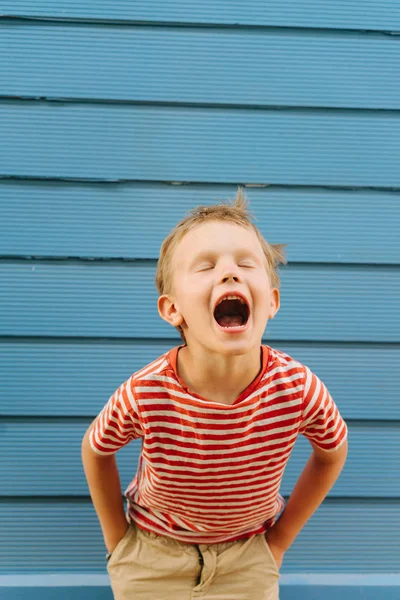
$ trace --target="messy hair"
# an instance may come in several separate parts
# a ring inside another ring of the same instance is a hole
[[[172,280],[171,266],[174,250],[185,235],[196,226],[207,221],[221,221],[230,222],[254,231],[262,247],[266,261],[268,273],[272,287],[279,288],[280,282],[278,268],[280,264],[286,264],[284,249],[285,245],[281,244],[271,244],[267,242],[257,227],[253,222],[253,218],[248,209],[247,197],[239,186],[235,199],[229,202],[223,202],[209,206],[199,206],[189,212],[173,229],[162,243],[156,273],[156,285],[160,296],[171,292]]]

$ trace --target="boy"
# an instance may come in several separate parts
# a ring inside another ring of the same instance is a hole
[[[347,455],[347,428],[325,386],[309,369],[282,352],[260,344],[266,326],[279,310],[279,279],[276,267],[285,260],[281,247],[268,244],[250,218],[243,193],[239,190],[234,204],[199,207],[180,222],[162,244],[157,270],[158,308],[161,317],[181,332],[184,342],[136,373],[118,388],[85,435],[81,453],[91,495],[100,522],[109,556],[108,569],[115,600],[186,600],[200,598],[211,600],[278,600],[279,571],[284,554],[339,476]],[[298,434],[303,433],[312,444],[312,453],[282,513],[284,502],[278,492],[284,469]],[[139,436],[143,440],[138,472],[125,493],[129,507],[125,516],[114,452]]]

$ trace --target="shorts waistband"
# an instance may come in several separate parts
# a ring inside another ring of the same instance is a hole
[[[218,554],[231,547],[241,542],[247,542],[251,537],[233,541],[209,543],[187,542],[182,541],[163,534],[157,534],[157,533],[145,530],[135,523],[133,523],[136,528],[140,530],[140,534],[147,538],[156,540],[168,546],[176,546],[185,549],[197,548],[204,549],[211,546]]]

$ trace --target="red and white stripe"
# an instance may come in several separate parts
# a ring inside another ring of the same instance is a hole
[[[138,471],[125,493],[128,500],[130,517],[143,529],[190,543],[214,543],[239,539],[265,531],[285,505],[279,491],[283,472],[298,434],[302,434],[326,451],[336,450],[347,437],[347,428],[325,386],[309,369],[282,352],[263,346],[263,366],[259,375],[234,404],[226,405],[210,401],[190,393],[179,378],[176,371],[177,347],[136,373],[118,388],[97,418],[90,439],[93,450],[102,455],[112,454],[133,439],[142,438],[142,448]]]

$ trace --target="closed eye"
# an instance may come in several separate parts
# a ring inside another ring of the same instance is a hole
[[[196,269],[199,272],[206,271],[214,268],[214,265],[210,264],[206,264],[208,265],[203,265]]]
[[[238,265],[239,267],[244,268],[253,268],[256,266],[253,264],[246,263],[242,263]]]

